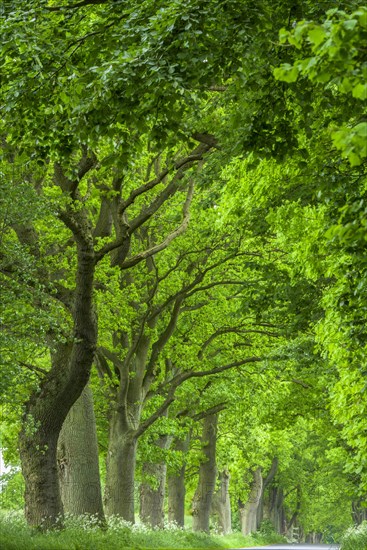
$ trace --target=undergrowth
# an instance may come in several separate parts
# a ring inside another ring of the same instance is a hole
[[[342,539],[341,550],[367,550],[367,522],[363,522],[360,526],[351,528],[345,533]]]
[[[173,524],[167,524],[164,529],[149,529],[142,524],[132,525],[117,518],[108,518],[108,530],[101,530],[93,517],[76,518],[67,517],[65,521],[65,529],[43,533],[33,531],[26,525],[23,515],[19,513],[8,513],[0,516],[0,545],[2,550],[106,550],[104,549],[115,550],[139,549],[189,548],[193,549],[210,548],[214,549],[253,546],[280,541],[276,537],[259,533],[251,537],[244,537],[239,533],[234,533],[226,536],[216,535],[210,536],[204,533],[197,533],[179,528]]]

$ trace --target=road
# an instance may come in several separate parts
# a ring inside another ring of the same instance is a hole
[[[259,547],[253,547],[245,549],[244,550],[276,550],[339,550],[340,547],[338,545],[328,544],[305,544],[299,543],[301,544],[282,544],[274,545]]]

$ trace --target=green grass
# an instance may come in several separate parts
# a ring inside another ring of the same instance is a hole
[[[275,542],[274,538],[258,534],[253,537],[244,537],[240,534],[236,533],[226,536],[215,535],[209,536],[203,533],[196,533],[171,527],[164,530],[149,530],[143,526],[129,526],[118,520],[111,520],[109,529],[105,531],[100,531],[90,519],[80,520],[68,520],[66,529],[42,534],[30,530],[26,525],[22,514],[3,514],[0,518],[0,538],[2,550],[123,550],[132,549],[136,550],[154,548],[161,549],[170,548],[174,549],[183,548],[199,549],[204,548],[210,549],[230,548],[254,546]]]

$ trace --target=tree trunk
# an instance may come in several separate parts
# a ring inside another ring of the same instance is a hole
[[[316,544],[320,544],[322,540],[322,533],[312,532],[306,536],[306,543]]]
[[[116,354],[104,351],[108,359],[112,360],[120,376],[120,384],[116,394],[116,402],[110,418],[109,442],[106,463],[106,480],[104,500],[106,513],[110,515],[116,515],[121,517],[126,521],[134,523],[135,519],[135,478],[137,443],[139,435],[138,429],[141,423],[141,415],[144,398],[143,385],[147,355],[149,349],[150,337],[142,335],[138,346],[128,364],[121,361]]]
[[[230,534],[232,530],[231,527],[231,506],[229,492],[229,486],[230,476],[228,471],[222,471],[219,475],[219,486],[218,490],[214,493],[213,497],[212,506],[212,510],[214,514],[217,518],[220,532],[224,535]]]
[[[104,499],[106,514],[119,516],[126,521],[133,523],[135,522],[135,516],[134,512],[135,504],[135,477],[136,461],[137,441],[135,437],[134,431],[126,427],[125,423],[121,417],[121,412],[114,411],[111,419],[108,450],[106,461],[106,479]]]
[[[148,481],[143,481],[140,486],[140,518],[142,522],[153,528],[157,527],[162,528],[164,524],[164,504],[167,466],[164,461],[157,463],[145,462],[143,466],[143,477],[151,478],[152,482]],[[155,444],[162,449],[167,449],[170,442],[169,436],[161,436]]]
[[[22,471],[25,481],[25,515],[29,525],[38,529],[43,530],[55,527],[59,521],[62,522],[63,511],[59,488],[56,460],[56,453],[58,434],[58,429],[48,430],[38,428],[34,434],[33,445],[28,445],[29,437],[25,435],[25,428],[23,428],[23,432],[20,437],[20,449],[22,465]],[[31,422],[30,423],[29,432],[33,429]]]
[[[280,534],[284,534],[286,529],[285,528],[285,521],[284,500],[284,496],[282,488],[277,486],[273,486],[270,490],[270,505],[269,516],[274,526],[275,531]]]
[[[257,517],[257,529],[259,529],[261,522],[265,519],[269,519],[270,506],[269,505],[269,495],[265,494],[269,486],[270,486],[274,479],[278,469],[278,458],[275,457],[272,462],[269,472],[266,478],[263,479],[262,489],[258,508]]]
[[[299,485],[296,490],[297,490],[297,494],[296,507],[289,521],[290,522],[284,521],[284,526],[286,534],[286,536],[292,538],[293,536],[293,528],[295,525],[299,514],[301,509],[302,502],[301,495],[302,497],[301,490],[301,486]],[[284,515],[284,519],[286,520],[285,513]]]
[[[203,445],[203,452],[205,456],[205,460],[200,465],[198,486],[195,493],[192,504],[193,526],[193,531],[203,531],[209,533],[209,525],[211,504],[216,482],[216,442],[218,415],[210,415],[204,418],[202,439]]]
[[[244,504],[240,501],[240,511],[241,527],[241,531],[243,535],[247,535],[257,531],[257,518],[258,508],[260,501],[262,490],[263,478],[262,480],[261,468],[257,468],[253,473],[253,480],[251,484],[250,494],[246,503]]]
[[[175,522],[179,527],[184,527],[185,521],[185,497],[186,493],[185,482],[186,461],[185,456],[189,448],[190,442],[190,433],[184,440],[178,439],[175,444],[175,450],[182,452],[182,465],[178,471],[168,476],[168,518],[170,522]]]
[[[65,512],[75,515],[90,514],[95,515],[101,523],[105,523],[102,501],[99,468],[97,435],[92,392],[89,386],[86,386],[78,400],[74,404],[64,422],[59,436],[57,457],[61,497]]]
[[[60,495],[56,458],[57,442],[62,425],[69,411],[82,392],[88,381],[96,347],[97,337],[97,325],[93,307],[93,286],[95,267],[95,255],[93,245],[93,239],[87,214],[84,210],[67,207],[59,212],[60,218],[73,233],[77,252],[77,265],[72,307],[73,323],[73,336],[69,361],[65,361],[63,353],[59,354],[57,350],[53,357],[51,370],[45,376],[40,385],[31,395],[26,405],[19,437],[19,445],[22,470],[25,481],[25,515],[30,526],[45,528],[55,527],[63,512]]]

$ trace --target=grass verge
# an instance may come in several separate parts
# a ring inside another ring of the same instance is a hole
[[[66,529],[44,533],[35,532],[28,528],[22,516],[18,513],[10,513],[0,516],[0,546],[2,550],[106,550],[125,550],[132,549],[136,550],[149,549],[182,549],[186,548],[195,549],[205,548],[210,549],[231,548],[262,545],[268,543],[280,541],[274,537],[257,534],[252,537],[244,537],[239,533],[223,536],[217,535],[209,536],[203,533],[194,533],[187,530],[183,530],[171,525],[161,530],[150,530],[141,525],[133,526],[127,524],[116,518],[110,518],[108,531],[100,531],[92,518],[68,518],[66,522]]]

